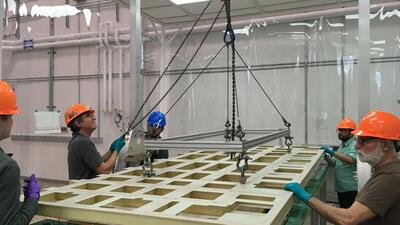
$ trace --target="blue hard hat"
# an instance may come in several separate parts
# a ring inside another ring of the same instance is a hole
[[[155,111],[150,114],[147,121],[148,125],[156,125],[158,127],[162,127],[166,125],[166,119],[165,115],[161,112],[159,111]]]

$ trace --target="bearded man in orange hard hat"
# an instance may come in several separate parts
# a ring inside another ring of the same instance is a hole
[[[359,138],[356,144],[359,161],[366,162],[372,166],[373,170],[372,176],[358,194],[355,201],[350,208],[346,209],[338,208],[325,203],[314,197],[310,193],[306,192],[300,184],[293,182],[285,185],[285,189],[291,191],[300,199],[306,203],[321,215],[331,222],[337,224],[355,224],[371,225],[384,224],[390,225],[398,224],[400,219],[400,161],[397,154],[399,150],[398,143],[400,140],[400,119],[396,116],[390,113],[381,111],[372,111],[365,116],[360,123],[357,129],[351,132]]]
[[[358,192],[358,186],[356,178],[354,177],[357,171],[357,152],[355,146],[357,140],[351,132],[356,129],[356,125],[353,120],[348,118],[343,118],[339,123],[336,130],[339,138],[342,142],[337,151],[333,151],[330,147],[324,146],[320,147],[326,152],[325,159],[329,166],[334,167],[335,175],[335,189],[339,202],[340,208],[349,208],[353,204],[355,199]]]
[[[77,180],[82,179],[90,179],[95,177],[99,174],[103,174],[110,173],[114,167],[119,153],[125,144],[125,134],[116,139],[111,145],[108,151],[102,156],[100,154],[97,150],[94,144],[90,139],[91,135],[97,127],[95,120],[95,110],[94,110],[87,106],[82,104],[72,104],[65,112],[65,122],[72,132],[73,136],[68,145],[68,163],[69,179],[73,179]]]
[[[20,206],[20,169],[17,163],[9,155],[5,154],[2,148],[0,148],[0,225],[28,225],[32,219],[37,210],[41,187],[34,174],[24,180],[25,184],[23,188],[24,196],[24,201]],[[0,81],[0,140],[3,140],[9,137],[13,123],[12,115],[19,113],[19,109],[16,103],[16,95],[9,85],[4,81]]]

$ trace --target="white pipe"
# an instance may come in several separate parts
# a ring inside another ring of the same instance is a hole
[[[72,40],[64,41],[60,41],[54,42],[42,43],[34,44],[33,49],[24,49],[23,45],[15,46],[3,46],[2,50],[7,50],[16,51],[21,50],[19,51],[26,50],[45,49],[53,47],[66,47],[84,45],[88,45],[92,44],[94,45],[98,44],[99,40],[99,38],[91,38],[87,39]]]
[[[70,40],[83,39],[94,38],[98,38],[99,34],[99,32],[97,31],[95,32],[75,33],[74,34],[62,35],[45,37],[37,38],[32,38],[34,43],[35,44],[47,42],[53,42]],[[3,44],[8,45],[13,45],[11,46],[17,45],[21,45],[23,41],[19,40],[3,40]]]
[[[311,18],[317,18],[321,16],[334,16],[345,15],[351,13],[358,13],[358,6],[350,6],[352,7],[347,7],[331,9],[322,10],[306,12],[302,13],[297,13],[285,15],[272,16],[256,18],[253,17],[237,18],[235,20],[232,24],[233,27],[247,26],[253,21],[257,21],[274,22],[272,21],[285,22],[303,20]],[[387,3],[374,4],[370,6],[370,10],[377,10],[383,6],[387,8],[397,7],[400,6],[400,2],[391,2]],[[199,25],[194,28],[193,32],[202,32],[208,30],[210,25]],[[226,25],[226,21],[221,23],[216,23],[213,27],[214,30],[218,30],[225,29]],[[165,30],[166,34],[171,34],[177,32],[179,28],[171,28]],[[145,36],[155,36],[154,31],[150,30],[145,32]],[[189,31],[191,27],[186,27],[181,30],[184,31]],[[159,25],[158,29],[161,29]]]
[[[108,51],[108,87],[108,112],[113,112],[112,106],[113,106],[112,102],[113,94],[113,83],[112,85],[113,79],[112,75],[113,71],[113,52],[112,48],[109,48]]]
[[[102,25],[100,22],[99,27],[99,43],[100,47],[103,47],[104,44],[103,43],[102,37],[103,39],[102,34]]]
[[[123,49],[121,48],[119,48],[119,58],[118,56],[119,64],[119,110],[121,113],[122,115],[123,111]]]
[[[107,21],[104,25],[104,41],[106,46],[109,46],[108,35],[108,28],[107,24],[108,24]]]
[[[107,110],[107,49],[105,48],[104,47],[102,52],[103,64],[103,112],[106,112]]]
[[[102,37],[101,36],[93,38],[93,36],[100,32],[88,32],[84,33],[79,33],[66,35],[46,37],[34,39],[34,48],[37,49],[55,47],[63,47],[81,45],[90,44],[94,43],[90,40],[95,40],[101,42]],[[359,7],[353,6],[355,7],[348,7],[310,12],[285,15],[275,16],[254,19],[247,18],[240,21],[232,22],[233,26],[240,27],[248,24],[255,20],[266,21],[266,22],[275,20],[281,22],[285,22],[299,20],[303,20],[307,18],[314,18],[322,16],[328,16],[343,15],[351,13],[357,13]],[[24,50],[22,46],[21,40],[13,41],[7,40],[3,40],[3,50]],[[400,2],[391,2],[387,3],[375,4],[371,5],[371,10],[378,9],[383,6],[386,8],[391,8],[400,6]],[[128,41],[130,38],[129,31],[129,27],[119,29],[119,39]],[[165,31],[166,35],[178,32],[179,30],[188,31],[189,28],[172,28]],[[201,32],[208,29],[210,25],[201,25],[194,28],[194,32]],[[224,29],[227,23],[219,23],[214,26],[215,29]],[[145,32],[145,36],[154,36],[154,30]],[[91,37],[91,38],[76,40],[67,41],[70,39],[79,38],[84,38],[87,37]],[[55,42],[39,43],[36,42],[53,41]],[[108,37],[104,39],[108,42]],[[160,29],[159,25],[157,28]]]
[[[119,36],[119,30],[117,29],[115,29],[114,37],[115,43],[119,46],[120,45]]]

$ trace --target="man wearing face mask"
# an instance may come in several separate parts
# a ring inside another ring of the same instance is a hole
[[[148,130],[145,135],[145,139],[148,140],[157,140],[162,139],[160,135],[163,131],[166,124],[166,119],[165,115],[161,112],[159,111],[155,111],[150,114],[147,121],[147,130]],[[154,161],[154,159],[163,159],[168,158],[168,150],[158,150],[152,152],[151,161]]]
[[[339,123],[337,127],[338,139],[342,140],[342,143],[336,152],[326,146],[320,147],[325,151],[326,155],[325,159],[329,166],[334,166],[335,176],[335,190],[337,194],[339,202],[341,208],[349,208],[353,203],[357,194],[358,187],[357,180],[353,177],[356,173],[357,169],[357,152],[355,148],[356,140],[354,136],[351,132],[356,129],[356,125],[354,121],[348,118],[343,118]]]
[[[304,190],[300,184],[293,182],[285,185],[285,189],[293,192],[300,199],[305,202],[316,211],[329,221],[336,224],[349,224],[378,225],[383,224],[387,225],[398,224],[400,217],[400,161],[396,153],[399,149],[396,146],[400,140],[400,119],[396,116],[390,113],[381,111],[372,111],[363,118],[358,127],[358,128],[351,133],[359,137],[355,147],[357,150],[359,161],[366,162],[372,166],[373,170],[372,176],[358,194],[355,201],[350,208],[346,209],[338,208],[322,202]]]

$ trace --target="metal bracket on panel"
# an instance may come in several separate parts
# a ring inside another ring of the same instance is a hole
[[[288,153],[291,153],[292,148],[290,147],[293,145],[293,141],[291,140],[295,137],[290,136],[290,134],[286,136],[285,137],[285,145],[286,145],[288,149],[287,148]]]
[[[239,170],[241,174],[240,181],[241,184],[245,184],[247,179],[245,175],[245,172],[248,168],[248,160],[251,159],[247,154],[247,153],[248,152],[245,151],[241,152],[238,158],[238,160],[236,166],[238,170]],[[244,165],[240,166],[240,164],[243,159],[244,161]]]
[[[144,146],[144,132],[143,130],[139,128],[140,129],[135,129],[132,133],[131,137],[129,141],[127,156],[125,160],[127,162],[137,164],[144,160],[145,147]]]
[[[153,172],[153,167],[151,159],[152,153],[152,151],[146,151],[142,166],[143,174],[144,177],[151,177],[156,175],[154,171]]]

